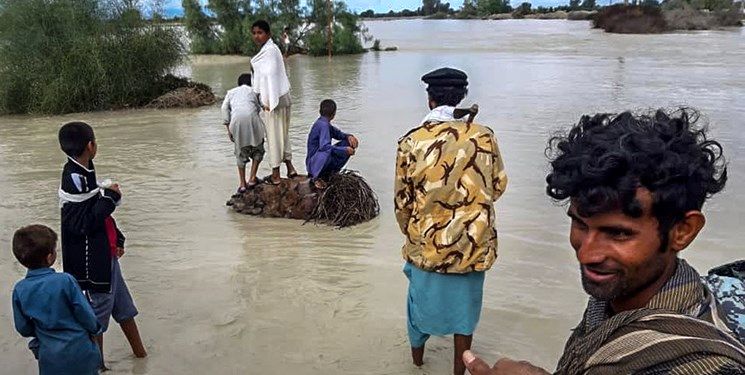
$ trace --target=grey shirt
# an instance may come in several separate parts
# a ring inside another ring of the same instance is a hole
[[[233,135],[237,151],[246,146],[258,146],[263,143],[265,136],[265,131],[264,124],[260,116],[261,106],[257,96],[250,86],[242,85],[228,91],[223,102],[221,110],[224,124],[228,125],[230,131]]]

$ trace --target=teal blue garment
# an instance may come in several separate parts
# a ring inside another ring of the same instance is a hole
[[[100,353],[96,344],[92,341],[91,336],[101,333],[101,327],[90,305],[73,277],[66,273],[56,273],[52,268],[41,268],[28,271],[26,278],[16,284],[13,291],[13,310],[16,330],[24,337],[34,337],[38,346],[39,375],[82,375],[97,374],[101,361]]]
[[[472,335],[478,323],[482,306],[483,288],[485,272],[473,272],[465,274],[447,274],[425,271],[414,266],[407,262],[403,270],[409,281],[407,306],[408,320],[408,333],[411,346],[415,348],[421,348],[430,336],[443,336],[452,334],[467,335]]]

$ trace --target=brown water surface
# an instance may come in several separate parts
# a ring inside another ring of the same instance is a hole
[[[64,159],[55,137],[60,124],[77,119],[93,124],[100,145],[96,165],[98,177],[119,180],[126,199],[115,215],[128,240],[122,267],[141,313],[137,320],[151,357],[135,361],[115,324],[107,336],[106,349],[112,374],[448,374],[452,356],[450,339],[431,339],[422,370],[411,366],[405,327],[405,278],[401,272],[400,236],[392,211],[392,183],[396,141],[426,114],[426,97],[420,76],[443,65],[459,67],[470,75],[470,93],[464,104],[480,103],[479,122],[490,125],[498,135],[511,184],[499,204],[500,259],[487,276],[482,317],[475,339],[475,349],[491,361],[502,355],[527,359],[553,370],[571,328],[579,321],[586,299],[579,282],[578,267],[567,241],[568,223],[563,208],[555,205],[543,194],[546,164],[543,152],[547,137],[556,129],[574,123],[583,113],[684,105],[697,107],[707,116],[713,135],[722,141],[731,166],[727,190],[707,205],[708,226],[685,256],[700,271],[742,255],[745,236],[739,221],[745,211],[745,69],[745,32],[738,30],[640,36],[603,34],[582,22],[551,21],[368,21],[369,30],[386,45],[397,45],[401,51],[334,58],[291,57],[288,62],[294,105],[292,135],[296,164],[303,168],[305,135],[323,98],[335,98],[339,107],[337,126],[360,137],[362,146],[349,167],[362,171],[381,199],[382,213],[375,221],[342,231],[285,220],[260,219],[234,214],[223,205],[237,185],[232,151],[217,106],[186,110],[139,110],[46,117],[2,117],[0,125],[0,374],[36,374],[35,361],[13,328],[10,298],[13,283],[26,273],[13,259],[9,242],[14,229],[32,223],[60,226],[56,192]],[[198,56],[182,72],[211,85],[221,96],[248,67],[248,58]]]

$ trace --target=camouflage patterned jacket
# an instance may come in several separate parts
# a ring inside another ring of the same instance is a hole
[[[401,251],[405,260],[424,270],[445,273],[466,273],[474,271],[486,271],[492,266],[497,256],[497,233],[494,228],[495,216],[493,204],[505,191],[507,180],[497,142],[491,129],[484,126],[457,121],[427,123],[411,131],[399,140],[397,154],[395,186],[395,214],[400,227],[407,240]]]
[[[711,292],[719,305],[719,310],[723,313],[725,317],[724,321],[741,343],[745,344],[745,260],[738,261],[720,266],[709,271],[708,275],[702,278],[704,283]]]

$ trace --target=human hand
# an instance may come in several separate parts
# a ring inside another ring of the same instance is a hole
[[[359,143],[358,139],[354,136],[353,135],[349,135],[347,141],[348,139],[348,143],[352,146],[351,147],[355,149],[359,147]]]
[[[230,141],[234,143],[235,142],[234,139],[234,135],[233,137],[232,131],[231,133],[228,129],[228,134]]]
[[[269,112],[270,110],[270,108],[268,106],[264,105],[262,105],[263,110]]]
[[[549,374],[548,372],[531,364],[526,361],[515,361],[507,358],[503,358],[497,361],[494,366],[490,368],[488,364],[481,359],[477,357],[469,350],[463,353],[463,361],[466,367],[472,375],[544,375]]]
[[[347,154],[348,155],[350,156],[355,155],[355,149],[351,147],[348,147],[346,148]]]
[[[125,249],[122,247],[117,247],[116,252],[116,254],[117,258],[121,258],[125,253]]]

